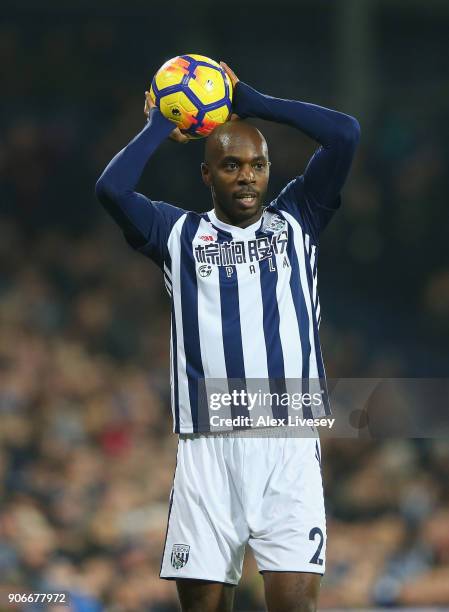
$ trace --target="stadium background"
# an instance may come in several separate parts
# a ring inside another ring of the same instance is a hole
[[[0,29],[0,67],[2,78],[0,151],[1,251],[0,297],[0,609],[8,592],[69,589],[75,611],[176,611],[174,584],[157,579],[176,449],[168,405],[168,302],[158,270],[147,260],[132,252],[94,197],[94,182],[107,162],[143,125],[143,95],[154,70],[169,56],[191,51],[226,60],[242,80],[269,94],[315,102],[356,115],[362,124],[362,141],[340,211],[324,236],[321,259],[322,335],[328,374],[335,377],[434,377],[447,375],[449,327],[448,195],[449,83],[447,71],[449,10],[447,1],[371,0],[244,2],[107,2],[3,2]],[[322,588],[321,609],[437,605],[449,610],[449,444],[444,440],[327,440],[323,453],[329,524],[328,570]],[[145,194],[202,211],[211,205],[200,179],[201,142],[182,147],[167,141],[155,157],[140,187]],[[285,126],[263,124],[273,162],[270,196],[303,168],[314,147],[309,140]],[[248,552],[236,610],[262,610],[262,583]]]

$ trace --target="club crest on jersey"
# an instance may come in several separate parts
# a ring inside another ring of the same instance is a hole
[[[276,233],[286,229],[287,222],[279,214],[269,212],[265,214],[261,230],[266,233]]]
[[[171,558],[171,563],[173,568],[177,570],[183,568],[187,563],[189,558],[189,554],[190,546],[185,544],[174,544],[172,549]]]
[[[203,277],[201,278],[205,278],[207,277],[211,274],[212,270],[212,266],[207,264],[205,265],[203,265],[199,266],[198,271],[199,276]]]

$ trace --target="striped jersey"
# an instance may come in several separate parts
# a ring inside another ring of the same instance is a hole
[[[148,243],[138,249],[154,260],[163,271],[166,287],[171,299],[171,396],[175,433],[207,432],[211,430],[211,409],[207,399],[208,381],[228,381],[230,387],[247,388],[251,381],[266,381],[267,387],[288,390],[295,380],[306,386],[309,380],[324,380],[325,375],[318,331],[321,317],[317,283],[318,235],[336,208],[328,209],[310,201],[304,194],[304,182],[302,176],[290,182],[273,202],[264,208],[261,218],[255,223],[245,228],[229,225],[219,220],[213,210],[205,213],[186,211],[163,202],[155,203],[155,218]],[[319,406],[303,407],[303,417],[317,417],[330,413],[327,396]],[[273,407],[273,414],[287,416],[291,407],[279,405]],[[230,406],[230,415],[248,413],[242,406],[234,409]]]

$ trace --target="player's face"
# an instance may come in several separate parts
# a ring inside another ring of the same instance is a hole
[[[240,129],[234,129],[229,133],[225,133],[216,138],[207,152],[207,161],[202,166],[203,181],[211,188],[217,216],[223,221],[237,226],[244,227],[257,221],[260,215],[267,188],[269,176],[269,165],[267,145],[265,140],[258,130],[252,127]]]

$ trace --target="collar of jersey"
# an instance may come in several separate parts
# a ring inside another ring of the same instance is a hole
[[[247,237],[252,234],[256,232],[261,226],[263,219],[263,213],[258,221],[244,228],[225,223],[218,219],[215,213],[214,209],[213,209],[207,213],[207,214],[213,226],[217,228],[232,234],[234,238],[235,237]]]

